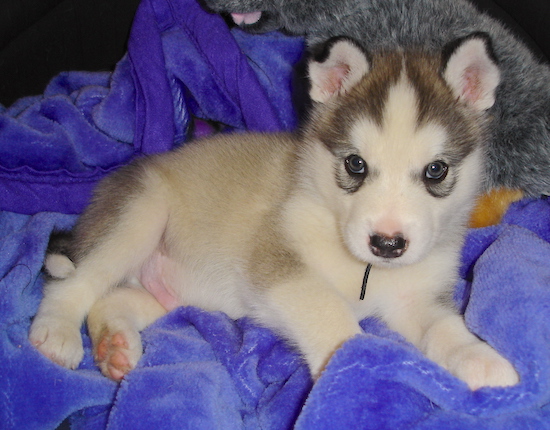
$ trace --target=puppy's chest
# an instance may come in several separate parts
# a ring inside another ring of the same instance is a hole
[[[321,288],[328,288],[333,290],[348,302],[353,313],[360,319],[378,314],[381,303],[391,301],[391,297],[399,294],[398,290],[391,287],[391,281],[385,272],[372,267],[365,282],[365,273],[368,265],[349,256],[344,248],[341,252],[334,252],[334,248],[327,253],[318,248],[315,252],[310,253],[307,264],[326,282]],[[361,300],[363,288],[365,294]]]
[[[326,227],[317,230],[317,234],[308,234],[306,241],[302,235],[302,240],[295,241],[295,245],[308,269],[320,280],[325,281],[319,288],[329,288],[345,299],[358,319],[384,314],[388,309],[398,308],[416,300],[416,296],[436,295],[440,287],[437,282],[437,274],[441,274],[438,270],[434,270],[429,257],[425,260],[415,264],[390,268],[372,267],[365,279],[368,264],[355,258],[345,246],[336,230]],[[363,288],[365,294],[361,300]],[[428,273],[436,271],[436,275]]]

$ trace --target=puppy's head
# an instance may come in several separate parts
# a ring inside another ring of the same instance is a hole
[[[433,55],[421,51],[387,52],[368,55],[355,42],[341,38],[330,41],[310,62],[311,97],[316,104],[310,125],[306,132],[307,154],[304,160],[312,185],[328,207],[336,214],[345,243],[351,252],[362,261],[389,267],[413,263],[422,259],[436,246],[457,248],[461,243],[467,218],[481,182],[483,148],[486,137],[487,110],[493,105],[500,76],[487,36],[474,34],[450,45],[444,52]]]

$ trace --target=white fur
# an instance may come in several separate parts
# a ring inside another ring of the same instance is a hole
[[[486,46],[485,41],[478,38],[473,38],[461,45],[450,59],[445,71],[445,78],[459,99],[470,104],[477,110],[482,111],[491,108],[495,101],[495,92],[496,88],[500,82],[500,71],[494,62],[486,53]]]
[[[53,277],[58,278],[66,278],[75,270],[75,266],[71,260],[65,256],[60,254],[50,254],[46,256],[44,264],[45,268],[49,274]]]

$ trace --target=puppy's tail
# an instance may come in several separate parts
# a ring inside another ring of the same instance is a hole
[[[47,254],[44,264],[44,268],[49,276],[56,279],[64,279],[74,272],[76,268],[73,262],[66,256],[62,254]]]
[[[50,238],[44,264],[44,269],[47,275],[55,279],[64,279],[74,272],[76,267],[72,259],[71,245],[73,237],[72,232],[53,232]]]

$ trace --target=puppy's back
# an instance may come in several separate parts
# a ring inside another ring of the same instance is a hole
[[[165,238],[169,238],[171,242],[212,243],[223,246],[222,242],[233,247],[250,235],[260,222],[261,217],[285,196],[291,181],[291,173],[297,142],[293,136],[285,134],[237,134],[233,135],[220,135],[187,144],[176,151],[142,158],[119,170],[105,180],[98,186],[91,204],[79,221],[75,229],[75,253],[77,261],[100,242],[105,235],[111,234],[111,226],[117,226],[117,221],[127,210],[130,203],[141,197],[150,202],[148,210],[154,212],[166,212],[167,220]]]

